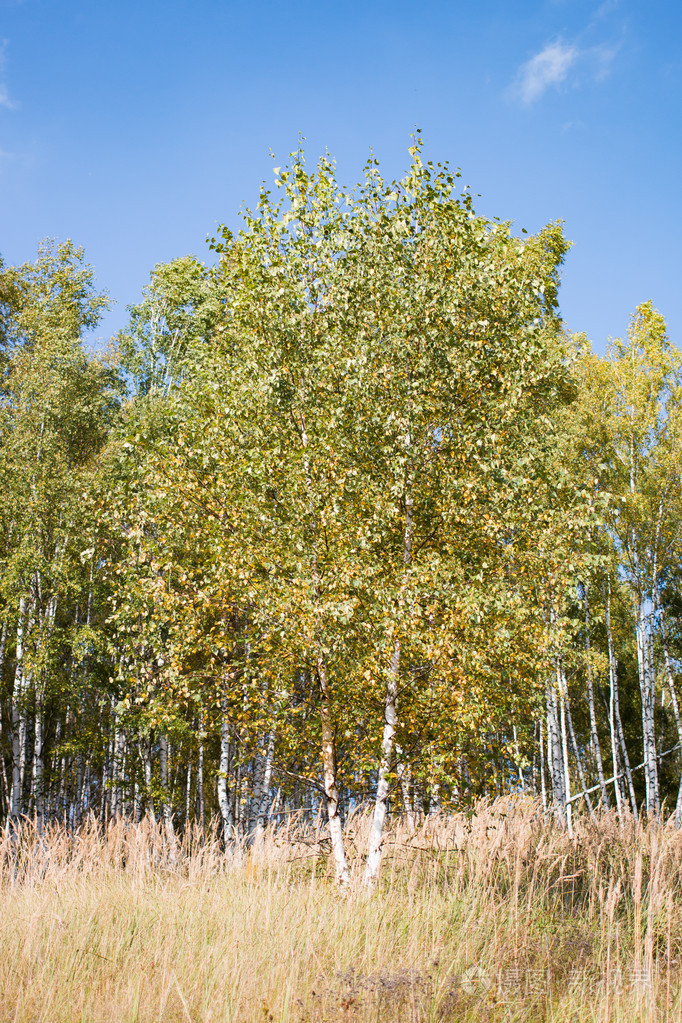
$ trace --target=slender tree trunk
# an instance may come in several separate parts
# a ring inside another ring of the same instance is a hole
[[[38,823],[41,828],[43,823],[45,808],[44,776],[45,772],[44,745],[44,709],[46,690],[46,682],[45,667],[38,674],[35,691],[34,742],[32,774],[32,792],[34,809]],[[52,595],[48,600],[46,609],[40,621],[39,633],[41,648],[49,644],[55,622],[57,606],[57,600],[56,595]],[[40,586],[38,582],[36,591],[40,592]]]
[[[120,814],[127,820],[130,813],[131,791],[131,781],[133,773],[130,751],[128,730],[120,725],[118,772]]]
[[[139,744],[139,750],[143,765],[143,770],[145,805],[152,822],[156,820],[152,789],[153,772],[152,755],[152,740],[151,735],[147,735]]]
[[[561,745],[564,780],[565,802],[565,816],[569,837],[572,837],[572,813],[570,775],[570,769],[568,753],[566,711],[566,683],[561,662],[557,661],[557,686],[559,695],[560,707]]]
[[[611,692],[614,714],[614,724],[620,748],[630,800],[633,816],[637,816],[638,811],[636,798],[629,759],[620,712],[617,667],[617,662],[614,649],[611,622],[611,590],[609,578],[608,585],[608,597],[605,597],[606,620]]]
[[[633,591],[638,669],[642,712],[643,750],[646,802],[646,810],[649,815],[659,814],[659,797],[655,729],[655,683],[649,633],[650,625],[645,604],[645,589],[643,584],[642,569],[637,538],[633,527],[630,536],[630,549],[634,579]],[[633,441],[631,440],[630,490],[633,496],[636,490],[634,451]]]
[[[637,656],[642,707],[643,751],[647,813],[653,815],[659,813],[658,778],[655,730],[655,684],[649,636],[649,625],[642,596],[638,593],[635,602]]]
[[[159,764],[161,791],[161,815],[165,836],[171,851],[171,859],[175,857],[175,835],[172,808],[169,790],[169,762],[171,750],[166,733],[159,733]]]
[[[232,836],[233,823],[230,804],[228,785],[228,778],[230,763],[230,738],[227,695],[225,693],[222,700],[220,761],[217,784],[218,800],[223,826],[223,837],[226,849],[229,844]],[[191,762],[188,768],[188,781],[190,777]]]
[[[66,824],[68,803],[67,794],[68,778],[70,774],[70,759],[63,749],[60,756],[57,752],[62,742],[63,734],[68,734],[70,730],[71,707],[67,702],[63,723],[61,719],[58,720],[55,735],[55,752],[53,762],[53,776],[58,767],[58,784],[55,811]]]
[[[32,789],[33,805],[39,828],[42,829],[44,814],[44,682],[41,677],[36,687],[35,702],[33,761],[32,766]]]
[[[186,828],[190,825],[191,807],[192,775],[192,763],[193,757],[191,745],[188,752],[186,779],[185,804],[185,826]]]
[[[556,815],[565,822],[566,810],[566,794],[565,777],[558,706],[557,691],[554,680],[549,680],[546,689],[547,721],[547,756],[552,787],[552,795]]]
[[[123,734],[120,725],[116,696],[111,696],[111,718],[113,726],[113,737],[111,747],[112,751],[111,762],[111,787],[110,794],[112,818],[116,818],[121,812],[121,787]]]
[[[144,802],[142,788],[139,777],[139,770],[136,768],[135,779],[133,789],[133,819],[136,824],[142,820]]]
[[[260,803],[258,809],[254,839],[257,841],[262,838],[266,827],[270,802],[270,791],[272,783],[276,734],[273,727],[268,734],[267,743],[264,760],[261,787]]]
[[[15,669],[12,702],[12,738],[13,758],[11,815],[16,821],[22,812],[22,794],[26,755],[27,724],[25,707],[24,678],[24,644],[27,613],[26,598],[22,596],[20,600],[16,639]]]
[[[601,751],[597,726],[594,695],[594,682],[591,658],[591,646],[590,631],[591,625],[589,607],[589,591],[588,584],[586,581],[583,588],[584,597],[585,641],[586,664],[591,742],[594,753],[601,796],[603,806],[608,809],[611,805],[605,781]]]
[[[563,690],[563,701],[565,708],[566,720],[579,778],[588,810],[591,816],[594,816],[594,811],[590,795],[587,791],[589,787],[586,780],[583,763],[575,733],[568,695],[565,677],[562,672]]]
[[[682,722],[676,693],[668,650],[667,637],[664,623],[661,619],[661,634],[667,680],[669,689],[678,738],[678,745],[682,746]],[[678,791],[675,814],[675,823],[678,828],[682,826],[682,772],[681,774]],[[682,749],[679,756],[682,758]]]
[[[547,813],[547,797],[545,773],[544,738],[542,717],[539,721],[539,748],[540,770],[541,798],[543,813]]]
[[[83,812],[83,796],[85,773],[85,767],[83,753],[79,751],[77,757],[77,767],[76,788],[73,800],[73,823],[81,823]]]
[[[337,783],[334,730],[330,706],[330,692],[325,661],[320,649],[316,659],[316,672],[321,694],[320,705],[320,716],[322,736],[322,753],[324,784],[329,831],[335,864],[337,882],[344,885],[349,884],[350,877],[346,854],[339,808],[339,797]]]
[[[401,649],[400,638],[395,638],[385,693],[383,737],[382,735],[382,754],[379,766],[374,812],[370,830],[365,877],[366,884],[374,884],[378,877],[381,861],[383,837],[390,786],[389,775],[397,724],[397,707]],[[413,530],[413,481],[408,473],[405,483],[405,524],[403,538],[403,577],[399,599],[399,612],[401,623],[404,617],[409,581],[408,573],[412,558]]]
[[[4,744],[2,738],[2,709],[0,706],[0,765],[1,773],[3,809],[2,814],[5,818],[10,815],[11,801],[11,791],[7,774],[4,753]],[[4,620],[0,634],[0,683],[3,677],[6,647],[7,631],[7,621]]]
[[[522,793],[526,791],[526,782],[524,778],[521,763],[520,747],[519,745],[516,724],[512,725],[514,749],[516,760],[516,767],[520,790]]]
[[[613,651],[610,614],[610,583],[609,587],[609,595],[607,600],[604,585],[602,580],[602,593],[604,601],[607,637],[609,670],[609,726],[614,784],[614,792],[619,820],[622,820],[622,794],[620,774],[620,759],[618,755],[618,744],[616,722],[617,684],[617,675],[615,657]]]
[[[199,824],[202,836],[205,834],[205,809],[204,786],[204,746],[205,734],[204,727],[205,717],[203,708],[200,713],[200,724],[198,750],[197,773],[196,792],[198,816]]]
[[[389,791],[389,775],[397,718],[397,701],[400,660],[400,641],[396,639],[389,671],[389,677],[386,689],[384,713],[384,725],[382,741],[382,754],[379,767],[375,806],[370,831],[365,877],[366,883],[374,883],[378,877],[381,860],[382,846]]]
[[[400,785],[409,833],[414,835],[416,827],[415,815],[410,792],[411,782],[411,772],[409,766],[406,766],[403,757],[401,748],[396,745],[396,763],[397,773]]]
[[[315,669],[320,691],[320,719],[322,738],[322,759],[329,832],[334,856],[337,882],[346,886],[350,880],[339,808],[339,796],[337,780],[334,728],[331,707],[331,688],[322,647],[322,624],[318,619],[315,658]],[[301,414],[301,440],[304,457],[304,469],[308,501],[308,511],[315,524],[312,552],[311,579],[316,602],[321,598],[321,584],[318,567],[317,538],[317,525],[308,450],[308,441],[305,417]]]
[[[234,825],[239,831],[242,824],[240,797],[241,799],[242,776],[242,767],[241,762],[238,758],[234,776],[234,780],[232,800],[232,814]],[[237,743],[238,749],[241,743]]]
[[[265,759],[258,748],[251,760],[251,782],[248,806],[248,818],[247,835],[249,844],[253,843],[257,826],[258,816],[260,808],[265,769]]]

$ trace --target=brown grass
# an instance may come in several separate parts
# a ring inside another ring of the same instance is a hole
[[[526,800],[504,800],[468,815],[430,819],[412,836],[400,822],[389,831],[380,888],[368,894],[361,881],[367,819],[359,815],[348,823],[347,834],[353,862],[353,884],[345,896],[335,886],[324,829],[298,822],[270,831],[256,850],[238,846],[224,854],[213,835],[202,841],[196,831],[172,849],[152,823],[113,822],[103,831],[93,823],[74,834],[54,826],[41,837],[30,823],[0,837],[0,1023],[156,1023],[162,1021],[337,1023],[440,1023],[455,1021],[682,1020],[682,834],[669,825],[626,820],[621,828],[614,815],[577,819],[573,842]]]

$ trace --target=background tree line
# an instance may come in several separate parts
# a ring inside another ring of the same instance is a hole
[[[513,790],[535,793],[568,824],[575,804],[660,813],[664,803],[682,819],[682,725],[679,712],[681,358],[651,302],[636,307],[628,334],[599,358],[584,337],[567,335],[558,312],[559,270],[568,245],[557,223],[532,236],[515,237],[508,224],[482,218],[448,167],[424,162],[417,142],[406,178],[386,184],[372,159],[356,189],[343,189],[327,159],[308,172],[301,152],[277,176],[277,192],[264,191],[238,237],[222,228],[210,244],[217,258],[210,267],[189,256],[155,268],[128,325],[104,355],[89,354],[81,338],[107,306],[80,251],[70,243],[42,247],[34,264],[0,268],[0,813],[5,820],[31,814],[79,823],[85,815],[157,815],[168,831],[219,813],[227,842],[236,828],[255,836],[269,820],[302,808],[326,816],[339,879],[347,875],[342,819],[358,803],[374,804],[367,874],[378,872],[384,819],[390,807],[415,823],[421,815]]]

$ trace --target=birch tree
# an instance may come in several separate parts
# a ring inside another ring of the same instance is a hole
[[[680,537],[679,515],[680,483],[679,405],[682,394],[682,355],[668,340],[664,318],[648,302],[638,306],[631,319],[627,338],[612,341],[605,360],[586,354],[583,365],[586,450],[592,451],[602,463],[602,484],[612,495],[606,522],[613,540],[615,557],[628,582],[632,604],[641,706],[646,810],[653,815],[660,810],[655,718],[656,676],[654,659],[657,595],[666,565],[679,561]]]

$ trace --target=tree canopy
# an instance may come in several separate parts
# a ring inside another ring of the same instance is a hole
[[[219,811],[226,842],[239,827],[256,836],[266,822],[300,806],[326,813],[338,879],[348,878],[341,820],[358,804],[374,804],[367,881],[378,876],[385,814],[402,809],[409,818],[514,787],[535,792],[569,824],[575,797],[660,812],[662,797],[678,793],[679,757],[660,758],[682,735],[677,699],[679,539],[680,356],[651,302],[637,306],[628,336],[598,358],[584,337],[567,334],[559,314],[559,270],[569,246],[557,221],[531,237],[480,215],[450,167],[427,162],[417,138],[406,177],[387,183],[371,158],[358,187],[342,188],[327,156],[310,169],[297,151],[234,235],[223,226],[210,241],[214,265],[187,256],[157,268],[107,357],[89,354],[81,338],[106,308],[82,253],[70,243],[42,248],[34,264],[0,270],[2,538],[0,597],[2,730],[0,808],[6,816],[160,813],[171,838],[177,825]]]

